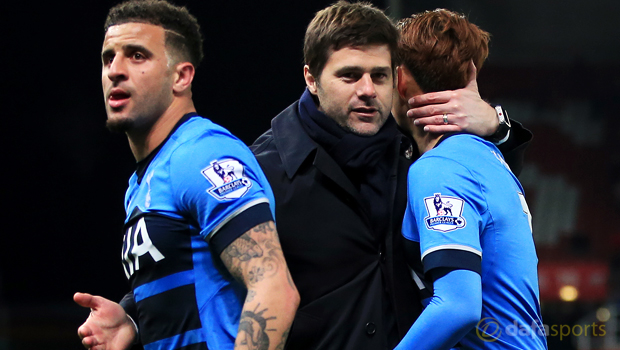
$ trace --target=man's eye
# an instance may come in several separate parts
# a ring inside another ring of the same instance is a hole
[[[146,58],[144,55],[138,52],[137,52],[133,54],[133,59],[138,60],[142,60]]]
[[[374,73],[374,78],[379,80],[383,80],[387,78],[388,77],[387,74],[383,73],[376,73],[375,75]]]
[[[377,73],[372,75],[372,78],[375,83],[383,83],[387,81],[390,77],[388,74],[384,73]]]
[[[105,55],[107,56],[102,56],[102,62],[105,66],[110,65],[112,64],[114,57],[115,56],[111,56]]]
[[[345,73],[341,74],[341,78],[345,79],[346,80],[357,80],[359,79],[359,75],[355,73],[351,72],[347,73]]]

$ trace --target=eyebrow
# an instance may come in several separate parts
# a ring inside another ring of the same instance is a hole
[[[382,66],[378,67],[374,67],[371,71],[373,73],[387,73],[392,72],[392,68],[389,66]]]
[[[334,73],[338,74],[336,75],[348,72],[354,72],[365,71],[364,67],[358,66],[344,66],[339,69]],[[370,71],[371,74],[376,73],[387,73],[391,72],[391,68],[388,66],[379,66],[377,67],[373,67]]]
[[[149,50],[145,47],[141,45],[135,44],[128,44],[122,46],[123,51],[127,52],[127,51],[131,52],[138,51],[145,53],[146,56],[149,57],[153,55],[152,51]],[[108,56],[113,55],[115,51],[111,48],[109,48],[104,50],[101,54],[101,58]]]
[[[107,49],[103,51],[102,50],[101,57],[103,58],[108,56],[113,55],[114,51],[113,49],[109,48]]]

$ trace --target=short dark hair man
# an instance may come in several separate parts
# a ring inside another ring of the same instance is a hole
[[[106,33],[102,51],[102,81],[109,128],[126,133],[138,167],[131,178],[125,201],[126,215],[123,253],[123,266],[132,290],[123,301],[128,313],[120,305],[101,297],[78,293],[73,297],[77,303],[92,310],[90,316],[77,332],[86,348],[125,349],[137,340],[135,322],[141,344],[150,349],[232,349],[235,345],[248,344],[257,349],[275,349],[284,344],[299,298],[282,253],[273,221],[273,196],[266,179],[248,148],[226,130],[197,114],[192,101],[191,85],[195,70],[202,57],[202,41],[196,19],[184,9],[159,0],[125,2],[112,8],[105,25]]]
[[[406,171],[416,155],[410,140],[401,133],[390,113],[392,102],[398,33],[392,22],[378,9],[366,3],[350,3],[341,1],[318,12],[307,28],[304,49],[305,60],[304,75],[307,87],[301,98],[273,119],[271,128],[251,146],[274,191],[278,229],[289,267],[300,293],[301,301],[289,339],[289,349],[392,349],[409,328],[420,310],[418,291],[404,260],[400,230],[406,203]],[[498,123],[494,110],[474,91],[458,90],[440,98],[438,104],[424,105],[410,113],[426,116],[424,123],[443,120],[443,114],[481,134],[491,133]],[[459,130],[452,124],[441,125],[439,129]],[[450,109],[459,104],[464,109]]]

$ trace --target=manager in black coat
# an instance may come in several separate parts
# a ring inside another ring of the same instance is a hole
[[[308,88],[300,99],[274,118],[270,129],[255,142],[252,148],[274,191],[276,202],[276,221],[284,253],[301,300],[286,349],[363,349],[392,349],[407,331],[420,311],[420,292],[411,276],[403,256],[400,229],[406,205],[406,178],[409,165],[417,156],[417,151],[400,131],[391,115],[394,57],[398,35],[395,27],[380,10],[368,5],[340,2],[319,12],[307,28],[304,49],[306,63],[304,74]],[[444,110],[452,118],[470,114],[467,109],[490,112],[479,116],[483,123],[468,123],[487,127],[472,131],[479,134],[492,133],[498,124],[493,108],[484,103],[476,92],[461,91],[436,108],[447,108],[456,102],[466,110]],[[529,139],[529,133],[518,126],[511,135]]]

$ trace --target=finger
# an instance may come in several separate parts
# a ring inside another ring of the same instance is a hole
[[[424,127],[424,131],[432,133],[441,134],[452,132],[457,132],[462,131],[461,127],[457,125],[453,125],[449,124],[450,125],[428,125]]]
[[[98,343],[95,337],[94,336],[90,336],[82,339],[82,344],[85,348],[90,349],[91,349],[98,345]]]
[[[469,64],[468,71],[468,82],[465,88],[466,89],[478,92],[478,87],[476,78],[477,76],[477,70],[472,60],[471,59]]]
[[[98,308],[100,303],[99,300],[100,297],[94,296],[87,293],[75,293],[73,298],[76,303],[81,306],[90,308],[94,310]]]
[[[82,339],[91,335],[92,335],[92,332],[90,328],[84,325],[83,325],[79,327],[77,332],[80,339]]]
[[[426,117],[418,118],[414,120],[414,125],[418,126],[435,125],[445,125],[443,117],[443,113],[439,115],[435,115]],[[452,116],[448,114],[448,124],[454,124],[450,117]]]
[[[437,123],[442,122],[441,116],[445,113],[449,113],[449,114],[453,112],[448,104],[437,104],[435,105],[430,105],[409,109],[407,112],[407,116],[414,119],[423,118],[428,118],[434,116],[439,116],[439,119]],[[429,123],[433,123],[430,120]]]
[[[452,91],[448,90],[447,91],[443,91],[428,93],[412,97],[408,102],[410,107],[413,108],[428,105],[446,103],[451,99],[452,95]]]

